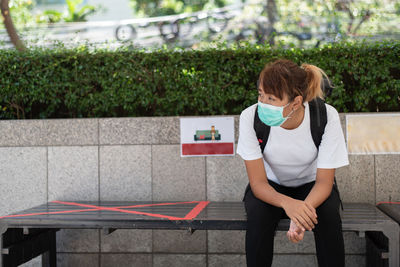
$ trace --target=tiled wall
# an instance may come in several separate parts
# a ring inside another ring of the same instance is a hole
[[[152,200],[156,201],[181,200],[240,201],[247,183],[246,173],[243,162],[239,156],[229,157],[208,157],[180,158],[179,117],[161,117],[156,118],[132,118],[0,121],[0,216],[54,200]],[[185,231],[145,230],[118,230],[108,235],[99,230],[60,230],[57,235],[58,262],[59,266],[198,266],[245,266],[244,231],[197,231],[191,235]],[[362,202],[375,203],[379,201],[400,199],[400,188],[398,182],[400,175],[400,155],[350,155],[350,166],[337,170],[337,178],[343,200],[347,202]],[[315,248],[312,234],[308,233],[303,242],[298,245],[291,244],[286,240],[285,233],[280,232],[276,235],[274,266],[316,266]],[[365,266],[365,240],[354,233],[345,233],[346,256],[347,266]],[[41,259],[36,259],[25,266],[39,266]],[[239,117],[235,116],[236,142]]]

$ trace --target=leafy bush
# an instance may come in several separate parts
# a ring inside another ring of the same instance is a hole
[[[0,119],[31,118],[61,118],[96,117],[203,115],[239,114],[243,109],[257,101],[256,79],[265,64],[277,58],[287,58],[298,63],[307,62],[321,67],[331,78],[335,87],[332,93],[326,100],[341,112],[392,111],[400,111],[400,42],[363,43],[354,44],[343,43],[325,47],[305,50],[301,49],[274,49],[250,45],[234,48],[179,51],[161,50],[152,52],[123,49],[115,51],[91,50],[85,46],[71,50],[61,49],[36,49],[21,53],[13,50],[0,50],[0,74],[2,83],[0,89]]]

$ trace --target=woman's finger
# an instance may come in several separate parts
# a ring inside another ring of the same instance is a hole
[[[317,217],[316,209],[310,204],[306,202],[304,202],[310,211],[312,212],[315,217],[316,219]]]
[[[295,231],[292,236],[292,242],[294,243],[298,243],[300,241],[299,238],[299,236],[298,235]]]
[[[318,222],[316,217],[314,213],[308,209],[305,209],[305,211],[308,217],[312,220],[313,224],[317,224]]]
[[[307,215],[308,214],[300,214],[300,216],[303,220],[304,221],[303,225],[306,229],[311,231],[314,227],[314,225],[312,221]]]
[[[291,218],[291,219],[298,227],[302,229],[302,231],[305,231],[305,229],[302,223],[295,217]]]
[[[288,231],[287,233],[287,237],[289,241],[292,241],[292,235],[291,231]]]
[[[296,234],[295,232],[294,237],[297,242],[300,242],[302,238],[301,237],[297,232]]]
[[[306,231],[306,228],[308,231],[309,227],[306,221],[300,216],[296,219],[298,220],[298,224],[297,225],[301,226],[302,231]]]
[[[287,235],[289,240],[290,241],[294,243],[296,243],[296,241],[295,236],[294,238],[295,233],[291,231],[288,231]]]

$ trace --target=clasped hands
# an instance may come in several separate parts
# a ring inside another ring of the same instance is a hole
[[[297,243],[302,240],[304,236],[304,232],[307,230],[311,231],[315,226],[318,222],[317,220],[317,216],[315,208],[305,201],[294,199],[290,199],[285,202],[282,206],[290,220],[290,227],[287,233],[287,236],[290,241],[294,243]]]

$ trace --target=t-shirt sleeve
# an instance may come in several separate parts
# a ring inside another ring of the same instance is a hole
[[[343,132],[341,126],[339,115],[335,108],[329,105],[326,105],[327,111],[327,119],[328,119],[319,149],[317,161],[317,168],[322,168],[326,169],[337,168],[348,165],[349,164],[347,151],[344,137]]]
[[[262,155],[259,143],[258,142],[255,131],[253,126],[254,122],[255,107],[251,106],[243,111],[240,116],[239,127],[239,137],[237,149],[237,153],[245,160],[253,160],[257,159],[262,158]]]

